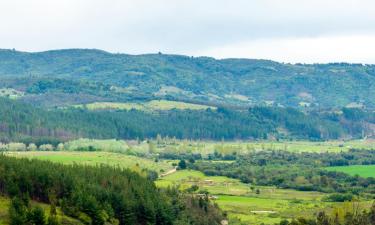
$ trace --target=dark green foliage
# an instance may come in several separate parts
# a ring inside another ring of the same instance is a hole
[[[190,203],[194,198],[180,193],[176,190],[158,190],[152,181],[142,177],[134,172],[105,166],[93,167],[73,165],[69,166],[36,160],[18,159],[0,155],[0,193],[14,197],[9,211],[12,224],[17,225],[30,223],[31,224],[57,224],[55,204],[57,202],[65,214],[91,224],[98,225],[113,221],[118,221],[120,225],[147,224],[175,224],[179,218],[184,218],[190,221],[197,221],[193,224],[207,224],[203,218],[209,218],[213,221],[219,221],[223,218],[217,207],[206,201],[207,208],[202,208]],[[43,211],[39,208],[30,208],[27,202],[28,197],[34,200],[51,204],[50,216],[47,221]],[[203,219],[195,218],[195,214],[201,215]],[[26,200],[21,200],[24,195]]]
[[[46,224],[46,220],[45,216],[44,211],[42,208],[38,207],[34,207],[34,208],[30,210],[27,217],[30,224],[35,225],[42,225]]]
[[[330,117],[325,114],[305,114],[294,109],[288,108],[255,107],[245,111],[220,108],[216,110],[174,110],[149,113],[135,110],[125,111],[90,111],[82,109],[62,109],[46,110],[16,101],[0,98],[0,141],[4,142],[13,141],[33,142],[39,145],[45,143],[51,143],[55,145],[62,141],[79,137],[133,139],[154,138],[158,135],[174,137],[181,139],[214,139],[218,140],[225,139],[262,139],[267,137],[308,139],[315,140],[333,139],[348,135],[360,137],[370,131],[365,131],[373,113],[363,111],[364,117],[359,122],[340,117]],[[286,130],[289,134],[279,132],[279,128]],[[88,147],[85,151],[95,151],[96,149]]]
[[[331,194],[324,199],[323,200],[327,201],[338,202],[342,202],[349,201],[353,200],[353,196],[352,194],[348,194],[334,193],[335,194]]]
[[[183,169],[181,170],[186,169],[187,165],[186,166],[186,161],[184,160],[180,160],[178,164],[178,169]]]
[[[13,225],[26,225],[24,224],[33,225],[45,225],[46,223],[46,217],[42,208],[38,206],[32,207],[27,199],[23,199],[17,196],[11,200],[11,203],[9,209],[9,214],[10,224]]]
[[[26,205],[20,198],[16,197],[12,199],[11,204],[9,210],[10,225],[22,225],[26,224],[27,220],[27,214],[28,208]]]
[[[103,51],[95,50],[72,49],[70,50],[49,51],[38,53],[29,53],[6,50],[0,50],[0,87],[12,87],[42,95],[26,98],[30,101],[48,105],[55,104],[59,105],[74,102],[86,102],[91,100],[104,98],[108,100],[145,99],[156,98],[155,94],[163,86],[171,86],[179,88],[183,92],[168,92],[163,98],[226,104],[237,104],[241,101],[225,96],[234,93],[249,97],[252,103],[259,104],[270,101],[288,106],[298,106],[299,102],[308,102],[321,107],[342,107],[352,102],[363,103],[369,107],[375,107],[375,66],[371,65],[337,63],[331,64],[315,64],[311,65],[303,64],[285,64],[264,60],[242,59],[230,59],[216,60],[212,58],[157,54],[140,55],[112,54]],[[109,89],[113,85],[121,88],[132,87],[132,91],[120,93]],[[65,93],[64,98],[55,99]],[[220,97],[214,98],[209,93]]]

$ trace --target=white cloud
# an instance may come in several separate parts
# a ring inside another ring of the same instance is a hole
[[[248,42],[238,43],[211,49],[204,50],[200,52],[196,52],[195,55],[214,55],[220,58],[228,58],[236,57],[269,59],[284,62],[298,63],[296,62],[315,63],[343,62],[366,63],[374,63],[373,53],[375,52],[375,35],[367,36],[360,36],[355,35],[351,36],[328,36],[313,38],[294,38],[272,39],[261,39]]]
[[[235,57],[268,58],[286,61],[317,62],[334,61],[362,61],[375,63],[375,56],[370,51],[375,33],[375,2],[370,0],[205,0],[38,0],[0,0],[0,48],[13,48],[29,51],[68,48],[97,48],[111,51],[137,54],[161,51],[170,53],[191,54],[208,54],[218,57]]]

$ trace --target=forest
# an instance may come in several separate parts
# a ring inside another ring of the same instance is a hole
[[[58,224],[56,213],[56,207],[60,207],[64,214],[76,218],[85,224],[101,225],[106,224],[119,224],[123,225],[144,224],[219,224],[224,217],[218,208],[210,202],[208,198],[198,198],[181,193],[175,189],[157,189],[153,181],[145,178],[136,173],[126,169],[122,169],[106,166],[94,167],[74,165],[70,166],[56,164],[37,160],[18,159],[1,155],[0,160],[0,194],[9,196],[12,200],[10,207],[10,224],[14,225],[31,224],[41,225],[46,224]],[[51,204],[51,209],[48,215],[39,207],[30,207],[30,200]]]
[[[56,146],[59,142],[82,137],[104,139],[108,138],[129,139],[137,139],[154,138],[158,135],[173,137],[180,139],[210,139],[214,140],[253,139],[296,139],[319,140],[337,139],[345,137],[360,138],[373,135],[373,131],[371,127],[375,120],[375,112],[356,109],[344,109],[342,114],[331,112],[315,112],[306,113],[290,108],[264,107],[252,107],[247,110],[240,110],[225,108],[198,110],[178,110],[178,109],[148,112],[137,110],[101,110],[93,111],[82,108],[44,109],[21,102],[0,97],[0,142],[18,141],[41,144],[50,143]]]

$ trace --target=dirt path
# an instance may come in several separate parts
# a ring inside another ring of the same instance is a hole
[[[177,167],[174,168],[160,175],[160,177],[162,177],[175,173],[177,171]]]

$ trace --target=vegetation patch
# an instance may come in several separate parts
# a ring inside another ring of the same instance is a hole
[[[78,105],[74,107],[86,108],[90,110],[133,110],[131,109],[147,111],[162,110],[170,110],[174,109],[185,110],[204,110],[209,108],[212,109],[216,109],[216,107],[209,106],[205,105],[189,103],[176,101],[160,100],[154,100],[146,102],[128,102],[124,103],[120,102],[96,102],[83,105]]]

